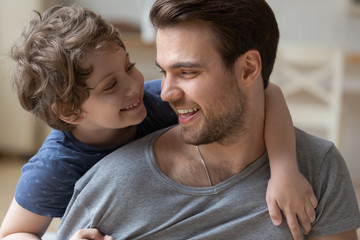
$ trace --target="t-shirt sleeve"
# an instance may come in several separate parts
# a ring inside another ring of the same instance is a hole
[[[22,173],[17,185],[15,194],[15,198],[18,204],[24,208],[32,212],[43,216],[54,217],[61,217],[65,211],[67,205],[71,198],[75,181],[71,181],[71,179],[75,179],[71,176],[72,172],[66,170],[60,165],[52,166],[57,163],[53,161],[42,161],[40,158],[35,160],[36,156],[22,167]]]
[[[343,158],[335,146],[332,146],[327,153],[322,163],[317,176],[318,176],[313,189],[318,197],[318,206],[316,209],[316,219],[312,226],[312,231],[310,232],[310,236],[330,235],[336,233],[357,229],[360,225],[360,215],[356,197],[348,169]]]

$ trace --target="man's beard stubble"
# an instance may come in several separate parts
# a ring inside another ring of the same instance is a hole
[[[221,97],[225,101],[217,101],[217,103],[221,103],[222,107],[221,109],[226,111],[219,112],[213,111],[208,111],[206,117],[204,114],[204,122],[197,130],[192,127],[181,126],[181,133],[185,143],[195,145],[209,144],[215,142],[222,144],[234,141],[238,138],[238,134],[244,131],[246,127],[246,118],[248,110],[248,99],[244,92],[236,85],[232,87],[230,100],[229,94],[223,93]]]

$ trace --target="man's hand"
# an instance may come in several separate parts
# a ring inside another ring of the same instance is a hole
[[[266,196],[266,200],[268,205],[269,213],[274,225],[279,226],[282,221],[282,216],[280,210],[283,212],[293,237],[295,240],[302,239],[299,223],[301,224],[305,235],[309,233],[311,229],[311,223],[313,223],[315,219],[315,209],[317,206],[317,200],[314,194],[311,186],[305,177],[298,171],[288,171],[288,172],[275,175],[270,178],[268,185]]]
[[[90,229],[81,229],[76,232],[72,237],[70,240],[114,240],[114,238],[110,236],[107,235],[103,236],[101,232],[97,229],[93,228],[88,228]]]

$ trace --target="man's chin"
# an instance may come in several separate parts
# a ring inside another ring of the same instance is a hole
[[[195,145],[199,145],[198,136],[197,138],[197,133],[191,130],[188,127],[180,126],[181,135],[183,139],[186,144]]]
[[[190,131],[190,129],[188,128],[182,128],[181,126],[181,135],[185,143],[191,145],[200,145],[212,143],[214,141],[211,141],[207,138],[205,137],[197,131]]]

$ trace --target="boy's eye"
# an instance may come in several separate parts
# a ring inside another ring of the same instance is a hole
[[[132,63],[129,65],[130,66],[126,68],[126,72],[128,72],[132,70],[136,63]]]
[[[116,86],[117,82],[117,80],[114,80],[111,84],[104,89],[104,91],[107,91],[112,89]]]

